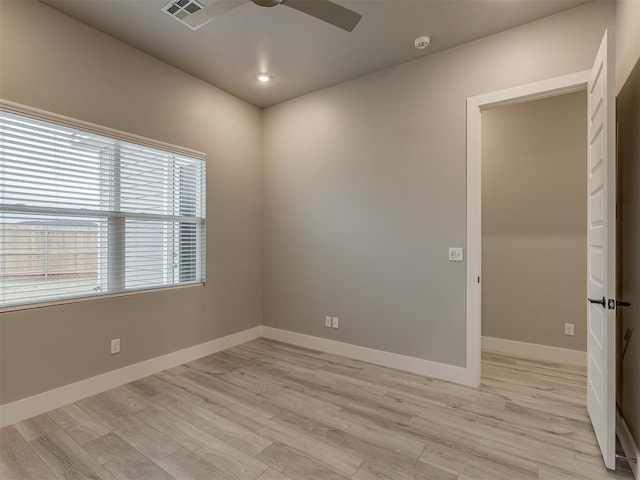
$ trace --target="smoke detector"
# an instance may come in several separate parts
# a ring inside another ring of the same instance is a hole
[[[430,37],[426,36],[417,37],[414,43],[415,48],[419,49],[420,50],[424,49],[429,46],[430,42]]]
[[[161,9],[165,13],[174,18],[193,30],[197,30],[201,25],[194,27],[185,21],[186,18],[204,8],[203,4],[196,0],[172,0]]]

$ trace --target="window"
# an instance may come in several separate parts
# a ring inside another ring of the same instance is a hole
[[[38,115],[25,115],[12,109],[0,109],[0,307],[55,301],[71,298],[203,283],[205,278],[205,162],[201,156],[135,139],[126,135],[102,134],[99,127],[74,125]]]

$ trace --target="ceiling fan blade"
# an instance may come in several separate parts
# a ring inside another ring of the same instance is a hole
[[[184,21],[193,27],[197,28],[207,23],[217,17],[239,6],[243,5],[247,1],[239,0],[217,0],[217,1],[186,17]]]
[[[284,0],[281,4],[312,16],[351,33],[362,17],[362,15],[328,0]]]

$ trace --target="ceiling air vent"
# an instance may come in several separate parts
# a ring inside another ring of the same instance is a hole
[[[193,30],[197,30],[201,25],[194,27],[188,24],[185,20],[189,15],[193,14],[205,7],[205,6],[196,0],[176,0],[170,2],[162,8],[162,11],[179,21],[184,25]]]

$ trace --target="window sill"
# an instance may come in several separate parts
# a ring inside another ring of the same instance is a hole
[[[110,294],[98,294],[44,302],[15,305],[12,305],[0,308],[0,314],[18,311],[56,306],[70,304],[122,297],[167,291],[178,290],[204,286],[205,282],[182,285],[163,287],[148,289],[134,290]]]

